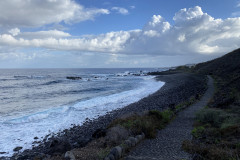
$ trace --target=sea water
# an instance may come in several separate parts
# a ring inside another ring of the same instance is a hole
[[[22,151],[25,149],[31,149],[35,136],[41,139],[50,133],[56,133],[65,129],[70,128],[73,124],[80,125],[87,119],[93,119],[105,114],[110,111],[120,108],[137,101],[159,90],[164,84],[164,82],[155,81],[154,77],[143,74],[149,71],[154,71],[157,69],[24,69],[0,69],[0,152],[7,152],[0,156],[11,156],[15,147],[19,146],[23,147]],[[66,77],[78,77],[75,79],[69,79]]]

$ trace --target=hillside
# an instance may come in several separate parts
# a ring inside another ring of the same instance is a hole
[[[240,73],[240,48],[238,49],[233,51],[219,58],[203,63],[198,64],[194,67],[194,71],[198,72],[200,73],[218,75],[216,76],[224,77],[225,75],[230,76],[231,74],[235,74]]]
[[[216,107],[224,107],[224,105],[228,105],[225,103],[232,103],[239,99],[240,87],[240,48],[221,57],[214,60],[199,64],[194,67],[194,72],[211,75],[215,78],[217,85],[218,90],[214,98]]]
[[[222,160],[239,159],[240,155],[240,87],[240,49],[237,49],[221,57],[214,60],[203,63],[198,64],[193,68],[191,70],[196,73],[210,75],[214,78],[215,82],[215,92],[214,97],[210,101],[206,107],[197,113],[194,128],[192,132],[193,137],[194,137],[192,141],[185,141],[183,144],[183,148],[194,155],[194,159],[209,159],[216,160],[214,159]]]

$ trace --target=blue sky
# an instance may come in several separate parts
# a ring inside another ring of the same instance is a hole
[[[80,34],[86,34],[84,33],[93,34],[105,33],[110,31],[129,30],[140,29],[144,26],[146,22],[148,22],[153,15],[159,14],[171,23],[174,23],[173,18],[176,12],[183,8],[188,8],[196,6],[200,6],[207,13],[215,18],[223,18],[223,19],[231,17],[233,12],[239,11],[239,8],[236,7],[238,1],[234,0],[183,0],[123,0],[112,0],[108,1],[104,0],[78,0],[78,2],[88,7],[95,7],[106,8],[110,9],[114,6],[117,6],[125,8],[129,10],[129,14],[127,16],[123,16],[120,14],[114,13],[110,15],[98,17],[95,21],[86,21],[77,25],[72,29],[76,32],[78,32],[77,27],[83,28]],[[130,6],[135,6],[135,9],[131,9]]]
[[[2,0],[0,3],[0,68],[77,68],[148,67],[164,67],[173,66],[191,63],[197,63],[215,58],[240,47],[240,1],[234,0],[152,0],[40,0],[33,0],[29,1],[15,0]]]

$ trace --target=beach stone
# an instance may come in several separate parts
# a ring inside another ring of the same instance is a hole
[[[125,140],[124,143],[129,149],[131,146],[131,141],[129,140]]]
[[[148,110],[160,110],[167,109],[169,105],[173,103],[177,104],[181,102],[185,101],[191,96],[195,95],[196,93],[203,94],[205,90],[204,89],[203,81],[204,76],[198,75],[189,74],[185,74],[179,73],[180,74],[165,75],[161,75],[156,77],[156,79],[165,82],[165,84],[160,90],[141,100],[139,102],[133,103],[123,108],[116,110],[107,112],[107,114],[96,119],[92,120],[88,120],[88,122],[80,126],[74,127],[70,129],[63,130],[58,138],[61,139],[67,139],[71,146],[75,148],[80,148],[80,146],[84,147],[88,141],[92,139],[92,134],[99,128],[106,128],[110,122],[117,118],[130,113],[141,112]],[[50,148],[50,144],[54,138],[50,138],[52,134],[48,134],[42,142],[45,145],[39,145],[33,148],[29,151],[23,151],[25,155],[30,155],[29,154],[37,152],[41,152],[47,155],[53,155],[49,152]],[[64,154],[68,151],[72,149],[72,148],[60,153]],[[128,138],[126,137],[123,141]],[[14,155],[12,158],[15,159]]]
[[[110,160],[115,160],[115,157],[111,154],[109,154],[108,157]]]
[[[104,160],[110,160],[110,158],[109,157],[105,157]]]
[[[61,140],[55,139],[50,143],[50,147],[48,153],[48,154],[59,153],[63,153],[71,149],[71,146],[67,140]]]
[[[119,146],[115,147],[111,150],[111,152],[110,153],[114,156],[115,160],[120,159],[122,155],[122,148]]]
[[[125,146],[121,146],[122,150],[122,158],[125,154],[127,149]]]
[[[136,139],[133,137],[129,137],[129,139],[128,139],[131,143],[131,145],[132,147],[136,145]]]
[[[67,158],[69,158],[71,160],[75,160],[76,159],[72,151],[68,151],[66,152],[64,157]]]
[[[144,139],[145,138],[145,134],[143,132],[142,134],[142,139]]]
[[[137,135],[136,137],[139,141],[140,142],[143,138],[143,136],[141,135]]]
[[[135,137],[136,144],[139,143],[139,140]]]
[[[91,138],[88,138],[80,137],[76,139],[73,141],[77,144],[75,144],[76,146],[74,147],[80,147],[78,148],[84,147],[87,143],[91,141]]]
[[[93,133],[92,137],[95,138],[105,137],[106,135],[106,129],[98,129]]]
[[[19,146],[15,148],[12,150],[15,152],[17,152],[23,148],[24,147]]]
[[[37,160],[41,160],[47,157],[46,156],[46,155],[42,153],[40,153],[35,156],[31,156],[35,158],[32,159]],[[25,160],[30,158],[29,156],[27,159],[26,155],[27,156],[26,154],[25,157],[22,157],[22,160]],[[20,160],[19,158],[18,160]]]

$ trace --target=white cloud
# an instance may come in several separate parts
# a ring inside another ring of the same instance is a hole
[[[240,7],[240,1],[237,1],[237,3],[236,7]]]
[[[164,21],[164,19],[159,15],[154,15],[151,21],[147,23],[143,29],[143,34],[140,34],[133,38],[131,38],[136,40],[129,41],[128,45],[125,48],[125,52],[139,54],[167,55],[172,55],[187,54],[185,55],[208,54],[225,53],[234,49],[240,47],[240,18],[229,18],[224,20],[222,19],[215,19],[206,13],[203,13],[201,8],[197,5],[196,7],[187,9],[183,9],[176,13],[174,17],[175,24],[171,26],[168,22]]]
[[[120,31],[118,32],[110,32],[106,34],[102,34],[97,36],[91,36],[88,38],[71,39],[63,38],[59,38],[59,39],[52,36],[41,39],[26,39],[13,37],[13,36],[8,34],[4,34],[0,35],[0,46],[3,45],[9,45],[19,47],[40,47],[53,49],[64,50],[76,50],[90,52],[88,51],[101,52],[117,52],[121,50],[125,43],[128,38],[129,40],[130,34],[132,32]],[[43,34],[39,32],[35,34]],[[32,35],[29,36],[34,36],[34,34]]]
[[[42,31],[32,32],[24,32],[18,35],[18,37],[22,38],[31,39],[39,39],[48,38],[52,37],[57,38],[69,37],[72,36],[68,33],[61,31],[55,29],[55,30]]]
[[[130,13],[129,12],[127,9],[119,7],[112,7],[112,9],[110,9],[116,11],[120,14],[126,15]]]
[[[136,7],[132,5],[133,6],[130,6],[131,9],[135,9]]]
[[[236,12],[234,12],[232,13],[232,17],[239,17],[240,15],[240,11]]]
[[[163,33],[170,29],[170,23],[165,21],[160,15],[153,15],[152,20],[145,25],[143,29],[145,31],[149,31],[153,30],[159,33]]]
[[[175,24],[172,25],[159,15],[154,15],[151,20],[144,26],[142,30],[111,32],[105,34],[95,35],[91,35],[79,38],[74,38],[68,33],[56,30],[34,32],[36,33],[28,32],[21,32],[15,36],[8,34],[4,34],[0,35],[0,47],[8,46],[12,48],[17,47],[34,47],[52,49],[56,50],[85,52],[93,52],[112,53],[120,55],[156,55],[154,56],[167,55],[169,56],[174,55],[206,55],[227,52],[240,47],[240,18],[215,19],[206,13],[203,13],[200,7],[196,6],[195,8],[183,9],[176,13],[174,17]]]
[[[0,26],[7,27],[37,27],[42,26],[47,24],[58,23],[63,21],[66,23],[74,23],[87,20],[92,20],[96,16],[102,14],[109,14],[109,11],[107,9],[89,8],[85,8],[81,5],[72,0],[23,0],[25,1],[19,0],[0,0]]]
[[[188,11],[186,8],[182,9],[178,12],[177,12],[173,18],[173,20],[177,23],[179,23],[193,20],[194,19],[199,18],[205,14],[202,11],[201,7],[197,6],[193,8],[189,8]],[[206,12],[205,15],[207,15]]]
[[[9,34],[10,32],[13,36],[17,36],[20,32],[20,29],[16,28],[12,28],[14,29],[9,30]]]

